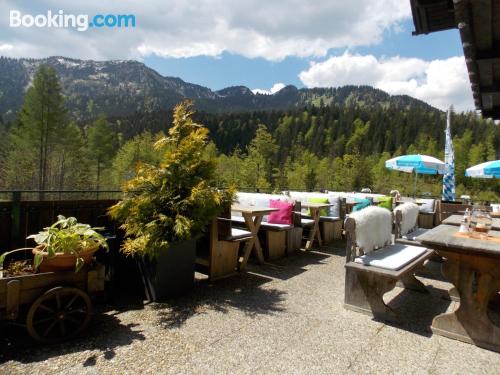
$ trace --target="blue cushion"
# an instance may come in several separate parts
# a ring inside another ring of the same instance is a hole
[[[354,199],[357,204],[355,205],[354,206],[352,211],[355,212],[359,211],[365,208],[370,206],[371,204],[370,200],[367,199],[355,198]]]

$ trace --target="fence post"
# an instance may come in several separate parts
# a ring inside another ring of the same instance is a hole
[[[21,222],[21,191],[12,191],[11,214],[11,246],[16,246],[16,247],[20,245],[21,230],[20,226]]]

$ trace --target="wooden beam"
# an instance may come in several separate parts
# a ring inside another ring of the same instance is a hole
[[[494,95],[490,94],[481,93],[482,98],[483,110],[487,111],[491,111],[493,108],[493,96]]]
[[[491,110],[483,110],[482,113],[483,116],[495,119],[500,119],[500,108],[498,107],[495,108]]]
[[[481,93],[484,94],[499,94],[500,92],[500,81],[497,80],[492,83],[492,85],[488,86],[481,86],[480,89]]]
[[[491,0],[475,0],[470,2],[470,9],[474,40],[477,50],[490,50],[493,46],[492,13],[492,4]]]
[[[480,63],[500,63],[500,43],[495,43],[494,47],[488,50],[476,50],[475,52],[475,56],[476,60]]]

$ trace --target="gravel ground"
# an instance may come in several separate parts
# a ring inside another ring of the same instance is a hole
[[[435,314],[455,309],[457,304],[441,297],[450,286],[445,283],[425,278],[423,282],[429,286],[431,294],[422,294],[397,288],[385,297],[402,318],[399,325],[388,325],[343,308],[344,278],[344,252],[342,243],[307,253],[301,252],[291,257],[262,266],[250,265],[249,273],[212,283],[198,279],[195,290],[189,295],[166,304],[130,304],[119,309],[114,306],[99,306],[91,326],[84,337],[64,344],[40,347],[31,343],[19,329],[8,328],[0,343],[0,374],[209,374],[214,373],[267,374],[400,373],[405,374],[500,374],[500,354],[433,334],[429,327]],[[492,314],[496,320],[498,307]]]

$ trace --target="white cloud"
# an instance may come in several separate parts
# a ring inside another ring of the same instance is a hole
[[[251,91],[255,94],[260,94],[271,95],[276,93],[277,92],[278,92],[285,87],[285,84],[281,83],[276,83],[272,86],[270,90],[262,89],[254,89]]]
[[[8,51],[13,49],[13,46],[9,44],[0,44],[0,52],[4,51]]]
[[[426,61],[415,58],[390,57],[378,59],[372,55],[353,55],[346,52],[341,56],[331,57],[324,61],[311,63],[309,69],[300,73],[299,77],[306,87],[334,87],[346,85],[370,85],[381,89],[391,94],[405,94],[422,100],[443,110],[452,105],[458,110],[474,110],[472,95],[464,57],[453,57],[443,60]]]
[[[244,1],[224,0],[201,0],[197,1],[167,0],[104,2],[100,0],[89,0],[82,2],[55,0],[40,0],[36,2],[2,0],[0,6],[0,33],[5,42],[15,47],[8,51],[9,56],[21,56],[38,57],[57,54],[83,58],[105,59],[114,58],[137,58],[151,54],[170,57],[217,56],[226,51],[252,58],[260,57],[270,60],[279,60],[288,56],[315,57],[325,56],[329,49],[375,44],[381,41],[383,31],[389,29],[398,30],[400,23],[411,16],[409,2],[398,0],[350,0],[347,7],[344,0],[316,1],[291,0],[275,1],[249,0]],[[19,10],[24,14],[38,14],[61,9],[67,14],[134,14],[136,18],[136,29],[91,29],[85,32],[59,29],[10,28],[8,16],[11,9]]]

